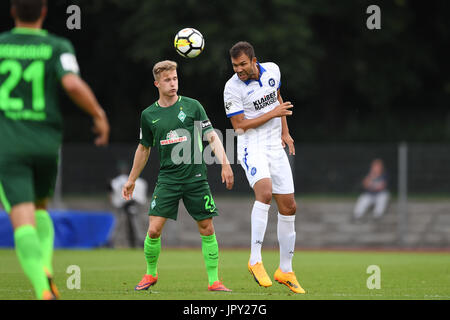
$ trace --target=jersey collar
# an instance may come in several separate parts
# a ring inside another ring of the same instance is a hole
[[[39,29],[22,27],[17,27],[12,29],[12,33],[16,34],[20,34],[35,35],[46,36],[48,33],[48,31],[43,29]]]
[[[259,67],[259,78],[258,80],[252,79],[248,79],[250,80],[243,81],[247,86],[253,81],[258,81],[261,88],[263,86],[261,80],[261,78],[264,72],[266,72],[266,70],[263,66],[258,63],[260,62],[257,62],[257,66]]]
[[[171,106],[167,107],[161,107],[158,102],[157,100],[155,103],[155,104],[157,107],[164,108],[170,108]],[[181,101],[182,97],[183,96],[179,96],[178,100],[172,105],[172,106],[176,104],[177,103]]]

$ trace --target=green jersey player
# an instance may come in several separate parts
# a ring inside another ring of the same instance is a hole
[[[128,181],[123,187],[122,194],[125,199],[130,200],[133,192],[136,181],[148,161],[151,147],[157,148],[160,160],[160,170],[157,183],[152,197],[149,212],[149,227],[144,246],[144,251],[147,264],[147,272],[134,290],[146,290],[158,281],[157,263],[161,248],[161,241],[160,237],[165,223],[168,218],[176,220],[178,211],[179,200],[182,199],[185,206],[190,215],[196,220],[202,240],[202,251],[207,271],[210,291],[230,291],[218,279],[218,246],[212,221],[212,217],[217,216],[217,210],[207,181],[206,168],[201,151],[201,137],[205,134],[215,154],[222,166],[222,180],[228,189],[232,188],[234,181],[233,172],[226,156],[221,142],[213,128],[201,104],[197,101],[177,94],[178,90],[177,63],[170,61],[162,61],[155,65],[153,71],[156,86],[159,92],[159,100],[143,111],[141,117],[141,139],[135,155],[133,166]]]
[[[78,76],[79,70],[72,45],[68,40],[50,34],[41,28],[47,12],[46,0],[12,0],[11,13],[17,27],[0,35],[0,199],[4,209],[8,212],[14,229],[15,247],[19,261],[26,275],[31,280],[37,299],[53,299],[59,296],[52,280],[52,263],[54,230],[52,221],[47,211],[48,200],[52,195],[56,180],[59,149],[62,141],[62,118],[57,93],[61,86],[76,103],[93,118],[95,130],[99,135],[95,142],[98,146],[107,144],[109,135],[109,125],[105,114],[88,85]]]

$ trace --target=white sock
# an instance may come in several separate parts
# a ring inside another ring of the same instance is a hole
[[[257,201],[255,201],[252,211],[251,216],[251,244],[250,265],[253,265],[259,262],[262,262],[261,250],[267,225],[268,217],[268,213],[270,205]]]
[[[280,268],[282,272],[292,272],[292,261],[294,253],[296,237],[295,226],[295,215],[289,216],[285,216],[278,213],[278,219],[277,232],[280,250]]]

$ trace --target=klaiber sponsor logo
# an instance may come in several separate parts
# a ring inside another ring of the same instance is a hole
[[[277,93],[278,92],[274,91],[273,92],[253,102],[254,107],[256,111],[263,109],[268,106],[277,102]]]

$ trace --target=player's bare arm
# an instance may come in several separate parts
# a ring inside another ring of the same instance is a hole
[[[99,104],[94,94],[88,84],[76,74],[69,73],[62,77],[62,85],[64,89],[73,102],[77,104],[82,110],[92,116],[94,124],[93,130],[97,137],[94,143],[98,146],[103,146],[108,144],[110,128],[106,114],[103,109]]]
[[[221,178],[222,176],[222,183],[225,183],[228,190],[232,189],[234,182],[234,176],[228,159],[224,150],[223,145],[220,139],[215,131],[211,129],[206,135],[208,141],[215,155],[222,167]]]
[[[272,110],[259,117],[252,119],[245,119],[244,114],[239,114],[230,118],[232,124],[235,131],[242,131],[244,132],[250,129],[256,128],[264,124],[273,118],[279,117],[283,117],[292,115],[292,110],[288,110],[294,107],[290,102],[284,102]]]
[[[140,175],[147,163],[150,155],[151,148],[143,145],[139,144],[135,153],[132,170],[130,172],[128,180],[124,185],[122,189],[122,194],[123,198],[127,200],[131,200],[135,186],[136,181]]]
[[[295,155],[295,147],[293,138],[290,135],[286,116],[282,116],[284,117],[281,117],[282,125],[282,145],[284,149],[287,145],[289,149],[289,155]],[[279,89],[277,93],[277,98],[280,104],[280,106],[283,102],[283,100],[280,93]]]

